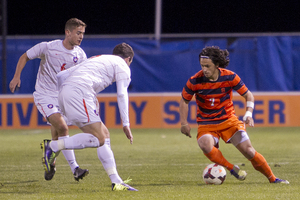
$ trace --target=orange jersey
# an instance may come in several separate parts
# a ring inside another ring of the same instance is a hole
[[[217,81],[211,81],[207,79],[204,75],[202,70],[197,73],[188,80],[185,86],[182,91],[182,98],[188,101],[192,100],[193,96],[195,95],[197,106],[197,121],[199,125],[212,124],[218,124],[223,122],[235,114],[232,99],[232,91],[233,89],[241,95],[247,94],[248,89],[240,78],[237,74],[229,70],[223,68],[219,68],[220,74]]]

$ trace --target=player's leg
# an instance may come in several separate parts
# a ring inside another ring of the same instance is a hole
[[[64,119],[60,113],[54,113],[48,117],[48,121],[51,123],[51,126],[52,140],[55,140],[69,138],[68,127]],[[81,179],[88,174],[88,170],[86,169],[81,169],[78,164],[76,160],[74,150],[72,149],[70,150],[64,150],[60,151],[62,152],[70,167],[73,175],[74,175],[75,180],[77,180]]]
[[[114,157],[112,151],[110,147],[109,132],[102,122],[99,116],[99,106],[98,101],[96,96],[91,96],[88,92],[86,95],[86,90],[82,91],[67,85],[61,89],[59,97],[59,104],[64,113],[70,121],[78,126],[83,132],[63,140],[62,143],[60,139],[56,142],[51,142],[51,148],[55,151],[66,148],[69,149],[77,149],[89,147],[99,147],[97,150],[98,156],[110,178],[113,182],[118,182],[113,189],[118,190],[131,190],[135,189],[127,185],[124,185],[122,180],[119,176],[116,170],[116,166]]]
[[[116,169],[116,164],[114,156],[110,146],[110,134],[106,126],[101,122],[101,131],[105,136],[105,140],[104,145],[100,146],[97,150],[98,157],[107,173],[112,183],[112,190],[115,191],[121,190],[138,191],[138,190],[128,185],[127,183],[131,181],[131,180],[132,179],[123,181],[118,174],[117,170]]]
[[[200,132],[198,132],[198,137],[197,135],[198,140],[198,144],[201,149],[206,157],[213,162],[222,166],[229,170],[231,174],[235,176],[238,180],[245,180],[247,173],[239,168],[237,165],[234,165],[227,161],[220,150],[216,147],[218,144],[219,140],[219,136],[216,134],[212,132],[211,133],[203,134]]]
[[[101,122],[96,122],[98,123],[89,124],[91,125],[81,127],[81,130],[83,130],[83,132],[91,133],[99,139],[99,144],[100,142],[101,146],[97,148],[97,155],[109,177],[112,183],[112,190],[122,190],[137,191],[136,189],[132,187],[125,183],[124,182],[119,175],[116,168],[116,164],[113,152],[111,149],[110,144],[110,135],[108,130],[106,126]]]
[[[267,162],[263,156],[254,149],[249,138],[247,133],[244,131],[239,131],[232,137],[231,142],[252,164],[255,169],[260,172],[265,176],[267,177],[270,183],[282,183],[289,184],[289,182],[288,181],[276,178]]]
[[[203,134],[198,140],[198,144],[201,149],[206,157],[211,161],[224,167],[228,169],[229,171],[233,169],[234,165],[228,162],[222,154],[222,152],[217,148],[215,146],[218,142],[218,138],[210,134]]]
[[[57,98],[50,97],[43,95],[45,94],[40,94],[34,91],[33,95],[35,104],[40,113],[41,113],[46,120],[48,115],[49,116],[55,113],[59,112],[56,106]],[[55,160],[54,160],[50,162],[47,158],[51,156],[52,154],[51,150],[48,146],[50,142],[50,140],[45,140],[41,143],[42,153],[43,151],[42,163],[44,167],[45,171],[44,176],[45,180],[50,180],[52,179],[54,175],[56,170],[55,165]],[[52,138],[58,138],[57,134],[52,130],[54,130],[52,126],[51,127],[51,132]],[[47,119],[47,124],[51,125],[48,120]]]
[[[86,126],[81,127],[82,132],[91,133],[98,138],[99,142],[101,146],[97,148],[97,155],[109,177],[110,178],[112,183],[121,183],[123,182],[118,173],[116,169],[116,165],[114,156],[112,151],[110,147],[110,143],[109,132],[105,125],[101,122],[97,122]]]
[[[56,141],[56,140],[65,138],[69,137],[68,128],[68,127],[65,121],[61,115],[60,113],[54,113],[48,117],[48,121],[51,123],[51,127],[52,141]],[[76,161],[75,157],[74,150],[62,150],[63,154],[65,157],[73,173],[77,167],[79,167]]]
[[[41,114],[47,119],[47,123],[51,125],[51,130],[52,140],[56,140],[60,137],[68,137],[68,127],[65,121],[61,115],[58,109],[58,97],[47,96],[44,94],[39,94],[38,92],[34,92],[33,97],[34,95],[34,100],[37,107]],[[41,144],[43,151],[43,164],[45,167],[45,180],[51,180],[54,175],[55,171],[55,157],[59,153],[53,154],[49,146],[50,140],[44,140]],[[77,163],[75,158],[74,151],[73,150],[64,152],[63,153],[71,168],[73,174],[80,169]],[[87,169],[82,171],[88,171]]]
[[[112,190],[132,190],[134,191],[137,190],[128,185],[123,182],[118,173],[116,167],[115,159],[112,151],[110,147],[110,143],[109,132],[108,130],[102,122],[94,122],[96,123],[87,124],[79,128],[85,133],[80,133],[65,139],[62,141],[60,140],[51,142],[50,146],[54,151],[58,151],[62,149],[79,149],[86,148],[97,147],[97,155],[109,177],[112,183]]]

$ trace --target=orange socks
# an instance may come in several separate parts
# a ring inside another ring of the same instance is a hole
[[[255,155],[252,159],[248,160],[251,161],[252,164],[255,169],[260,172],[267,177],[270,182],[274,182],[276,178],[267,162],[263,156],[260,153],[256,152],[255,151]],[[204,154],[209,160],[210,160],[215,163],[225,167],[226,168],[230,171],[231,170],[232,170],[234,165],[230,163],[225,159],[220,150],[215,147],[214,146],[210,153]]]
[[[255,152],[255,156],[251,159],[248,161],[251,161],[252,164],[255,169],[260,172],[268,178],[270,182],[274,182],[276,178],[272,171],[267,162],[263,156],[257,152]]]
[[[225,167],[225,169],[226,167],[229,171],[232,170],[234,165],[230,163],[225,159],[220,150],[215,147],[214,146],[210,153],[204,154],[209,160],[210,160],[215,163]]]

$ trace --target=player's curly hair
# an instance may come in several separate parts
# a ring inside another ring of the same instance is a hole
[[[208,46],[204,48],[203,48],[200,54],[199,55],[199,61],[201,57],[207,57],[212,60],[212,61],[215,65],[219,65],[220,68],[225,68],[228,66],[229,62],[230,61],[228,55],[229,57],[229,52],[225,49],[226,50],[222,50],[217,46]]]
[[[131,61],[132,60],[134,56],[134,52],[132,48],[129,44],[125,43],[121,43],[121,44],[116,45],[113,50],[113,55],[117,55],[123,58],[124,59],[130,57],[129,61]]]

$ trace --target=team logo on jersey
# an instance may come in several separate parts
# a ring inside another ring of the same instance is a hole
[[[54,107],[53,104],[49,104],[46,106],[50,109],[52,109]]]
[[[98,117],[99,115],[95,109],[94,112]]]
[[[73,57],[73,60],[76,64],[78,60],[78,58],[77,57]]]
[[[225,88],[222,88],[221,91],[223,93],[225,93]]]

